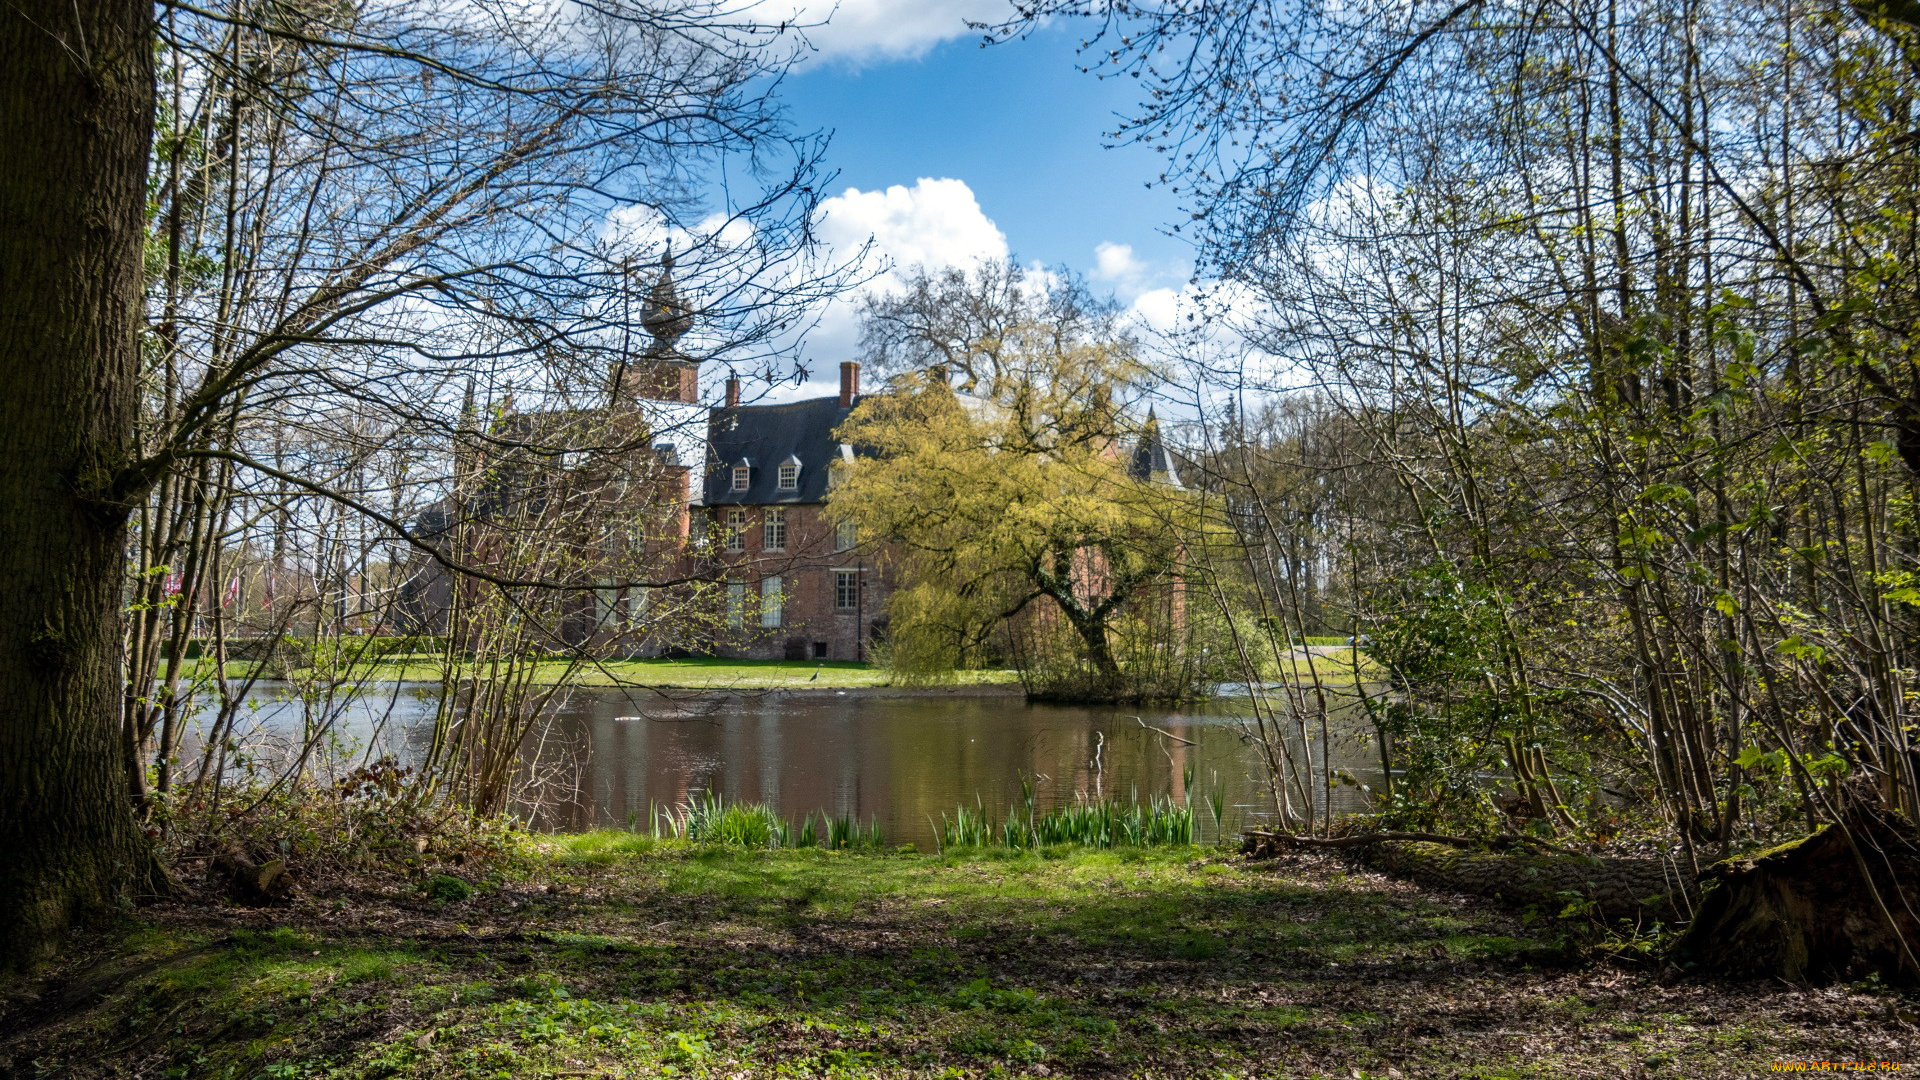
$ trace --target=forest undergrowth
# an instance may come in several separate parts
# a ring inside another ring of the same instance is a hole
[[[0,1013],[0,1076],[13,1077],[377,1078],[706,1076],[1737,1077],[1770,1071],[1773,1061],[1920,1061],[1919,1000],[1865,984],[1820,989],[1699,979],[1602,949],[1576,924],[1468,898],[1435,895],[1316,854],[1253,862],[1205,847],[950,849],[941,854],[752,849],[611,832],[509,839],[484,858],[476,849],[427,850],[311,877],[281,906],[242,908],[194,888],[136,910],[124,926],[77,943],[38,981],[13,986]]]

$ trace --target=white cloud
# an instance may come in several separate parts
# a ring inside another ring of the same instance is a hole
[[[1127,307],[1125,316],[1139,326],[1159,334],[1184,334],[1204,329],[1208,334],[1239,337],[1241,328],[1257,324],[1268,309],[1260,297],[1244,285],[1219,281],[1188,282],[1180,287],[1160,287],[1141,292]]]
[[[863,191],[853,188],[822,202],[816,233],[843,257],[850,256],[871,239],[874,255],[890,262],[885,268],[890,278],[895,269],[920,264],[932,267],[963,265],[982,259],[1005,258],[1009,250],[1005,235],[982,210],[969,186],[962,180],[946,178],[920,178],[912,188],[897,184],[880,191]]]
[[[1191,297],[1183,291],[1161,288],[1145,292],[1136,297],[1128,309],[1128,318],[1156,332],[1167,333],[1178,329],[1182,323],[1197,318],[1198,310]]]
[[[865,273],[871,275],[855,293],[828,303],[807,336],[803,353],[812,379],[809,385],[779,395],[801,397],[830,392],[839,361],[853,358],[858,342],[859,301],[864,297],[899,290],[905,274],[918,265],[933,268],[970,265],[978,261],[1005,259],[1009,251],[1006,236],[981,208],[971,188],[961,179],[920,177],[913,186],[893,185],[882,190],[864,191],[853,187],[822,202],[815,230],[828,249],[822,256],[829,261],[850,260],[866,248]]]
[[[985,213],[965,180],[922,177],[912,184],[867,191],[851,187],[821,203],[815,221],[815,234],[823,244],[815,256],[815,268],[837,266],[858,260],[852,272],[863,281],[856,289],[822,305],[798,352],[809,379],[802,385],[774,385],[764,400],[788,400],[834,393],[838,363],[855,357],[858,343],[860,302],[863,297],[900,290],[907,274],[920,265],[934,269],[1008,258],[1008,238]],[[742,220],[715,214],[687,228],[674,225],[652,207],[632,206],[612,210],[603,226],[601,240],[613,252],[629,252],[638,264],[651,264],[669,244],[684,269],[677,272],[684,289],[707,273],[725,279],[733,263],[750,264],[754,230]],[[768,388],[750,388],[750,396]]]
[[[1094,280],[1108,283],[1123,291],[1135,292],[1148,273],[1148,266],[1136,257],[1132,245],[1109,242],[1102,242],[1095,248],[1096,264],[1090,275]]]
[[[1013,14],[1009,0],[768,0],[752,10],[756,18],[784,19],[800,26],[817,59],[853,63],[917,57],[944,41],[977,35],[967,21],[994,22]]]
[[[657,258],[663,246],[669,246],[684,257],[689,250],[735,251],[746,248],[754,239],[754,227],[745,218],[716,212],[708,215],[690,228],[674,225],[656,208],[641,203],[616,208],[610,212],[602,230],[602,240],[612,248],[625,250],[641,261]]]

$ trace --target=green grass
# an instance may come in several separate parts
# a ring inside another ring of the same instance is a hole
[[[676,807],[655,807],[650,815],[650,829],[653,839],[675,839],[694,843],[723,844],[749,848],[779,848],[880,849],[886,843],[877,818],[864,826],[853,816],[824,813],[804,815],[798,823],[788,821],[765,803],[732,801],[715,792],[707,792]]]
[[[765,661],[694,658],[674,660],[649,659],[608,660],[574,669],[574,682],[587,686],[617,686],[630,685],[691,689],[840,689],[890,687],[895,683],[892,671],[855,661]],[[428,654],[396,654],[340,672],[343,678],[380,682],[438,682],[442,676],[439,657]],[[1007,670],[959,671],[958,685],[1014,684],[1018,673]],[[569,664],[564,659],[539,663],[531,680],[536,684],[552,684],[564,676]],[[185,678],[211,677],[212,661],[190,661],[183,666]],[[230,661],[227,665],[228,678],[244,678],[258,666],[252,661]]]
[[[1309,652],[1304,649],[1287,650],[1276,656],[1269,652],[1259,658],[1263,677],[1273,681],[1309,681],[1316,678],[1327,684],[1338,686],[1350,686],[1357,682],[1374,682],[1383,674],[1380,667],[1360,650],[1346,647],[1343,640],[1326,643],[1336,647],[1330,652]],[[1318,643],[1309,640],[1310,647]]]
[[[998,823],[982,809],[958,806],[951,818],[943,815],[940,824],[941,849],[1002,847],[1013,850],[1034,849],[1070,844],[1090,848],[1162,846],[1191,846],[1196,842],[1195,807],[1176,803],[1171,797],[1156,797],[1147,801],[1081,800],[1071,805],[1036,811],[1031,784],[1023,784],[1024,801],[1010,808]],[[1219,802],[1214,801],[1217,835]]]
[[[1886,999],[1842,990],[1815,997],[1782,985],[1726,988],[1578,961],[1557,943],[1557,928],[1313,861],[1262,865],[1194,849],[1048,847],[938,856],[695,845],[624,832],[539,839],[527,857],[481,881],[469,901],[432,901],[404,887],[308,894],[290,911],[256,912],[176,903],[142,910],[147,924],[118,943],[76,958],[36,1006],[16,997],[1,1021],[0,1072],[22,1076],[311,1080],[606,1077],[1596,1077],[1733,1077],[1765,1072],[1769,1060],[1914,1059],[1920,1042],[1884,1022]]]

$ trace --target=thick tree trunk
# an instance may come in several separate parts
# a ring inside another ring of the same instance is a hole
[[[1685,917],[1693,884],[1683,868],[1671,860],[1600,857],[1532,852],[1500,853],[1423,840],[1395,839],[1345,845],[1342,840],[1314,842],[1271,833],[1249,832],[1242,849],[1252,855],[1269,855],[1293,847],[1343,846],[1360,862],[1429,887],[1486,896],[1522,906],[1536,906],[1554,915],[1568,909],[1605,918],[1636,918],[1672,922]]]
[[[1121,691],[1124,679],[1112,652],[1106,619],[1098,616],[1089,616],[1073,621],[1087,648],[1089,660],[1105,686],[1116,693]]]
[[[1607,918],[1637,918],[1672,923],[1686,917],[1685,896],[1694,887],[1686,870],[1675,862],[1657,859],[1596,857],[1538,853],[1496,854],[1422,842],[1386,842],[1363,849],[1362,858],[1371,865],[1429,886],[1492,897],[1523,906],[1535,906],[1551,915],[1567,911]]]
[[[1920,985],[1920,913],[1920,832],[1904,820],[1862,809],[1849,814],[1841,826],[1825,826],[1803,840],[1765,852],[1716,864],[1702,874],[1707,887],[1697,916],[1675,948],[1676,960],[1716,971],[1783,978],[1794,983],[1822,983],[1877,974],[1892,984]]]
[[[0,853],[0,968],[22,968],[47,955],[68,925],[113,908],[151,866],[151,856],[132,816],[120,748],[121,583],[127,535],[125,511],[106,498],[112,478],[131,454],[137,385],[145,179],[154,101],[151,6],[142,0],[17,0],[0,9],[0,362]]]

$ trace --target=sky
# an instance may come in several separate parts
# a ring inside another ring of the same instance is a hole
[[[876,251],[895,268],[867,286],[884,290],[898,283],[898,269],[916,263],[940,266],[1011,255],[1024,263],[1070,268],[1149,318],[1167,310],[1191,273],[1191,252],[1165,229],[1182,216],[1173,193],[1146,185],[1158,175],[1163,159],[1143,146],[1107,147],[1109,134],[1136,101],[1132,80],[1101,80],[1076,70],[1079,23],[1050,27],[1028,38],[983,48],[965,18],[990,18],[1004,11],[1004,0],[840,0],[837,6],[806,0],[785,0],[801,9],[801,19],[828,20],[807,34],[817,51],[784,84],[782,96],[796,127],[831,132],[826,168],[838,173],[817,223],[818,234],[836,251],[853,252],[871,237]],[[858,334],[854,297],[830,305],[799,351],[815,381],[775,395],[784,398],[831,393],[838,361],[853,358]]]

